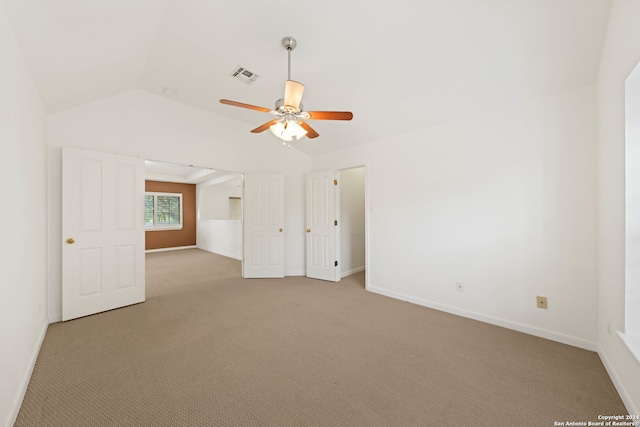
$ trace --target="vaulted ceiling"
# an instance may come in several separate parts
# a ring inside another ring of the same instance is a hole
[[[292,78],[306,85],[303,101],[306,110],[353,111],[353,122],[315,121],[311,123],[321,137],[296,146],[312,156],[422,128],[428,125],[595,82],[610,6],[610,0],[419,0],[369,1],[197,0],[4,0],[4,6],[48,113],[55,113],[131,89],[141,89],[162,96],[166,87],[177,92],[170,99],[246,122],[248,131],[272,118],[267,114],[219,104],[220,97],[270,108],[282,97],[287,76],[287,54],[280,42],[284,36],[294,36],[299,44],[292,54]],[[249,86],[229,76],[236,66],[242,66],[261,76]]]

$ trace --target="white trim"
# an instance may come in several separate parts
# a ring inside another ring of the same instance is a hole
[[[364,213],[365,229],[365,265],[362,269],[366,269],[366,265],[371,265],[369,257],[371,252],[370,249],[371,245],[370,230],[370,215],[373,211],[373,206],[371,205],[370,190],[371,186],[370,171],[370,166],[369,161],[364,161],[360,162],[354,162],[335,169],[340,172],[346,170],[364,167],[364,193],[365,209]],[[370,290],[369,275],[365,275],[365,290]]]
[[[50,315],[48,319],[49,323],[49,324],[61,322],[62,320],[62,314],[60,313],[58,313],[54,315]]]
[[[242,257],[240,256],[235,255],[229,252],[229,253],[222,251],[220,252],[211,252],[217,254],[219,254],[218,255],[233,259],[238,261],[242,261]]]
[[[368,287],[369,291],[401,300],[410,302],[430,308],[468,318],[503,327],[535,336],[570,345],[591,351],[597,351],[598,342],[584,339],[537,327],[524,324],[517,322],[451,306],[404,294],[375,287]]]
[[[241,261],[242,261],[242,257],[225,251],[214,251],[196,247],[196,248],[204,251],[222,256],[236,260]]]
[[[17,418],[25,395],[38,357],[39,353],[47,331],[49,324],[45,322],[40,333],[35,347],[29,362],[27,370],[25,373],[16,397],[14,400],[6,427],[10,427],[13,426]]]
[[[603,348],[598,343],[597,348],[597,352],[607,372],[623,402],[629,414],[640,414],[640,408],[635,407],[635,406],[627,391],[610,361],[609,361]]]
[[[165,231],[180,230],[184,229],[182,225],[178,225],[174,226],[168,226],[156,227],[150,228],[152,227],[145,226],[145,231],[150,231],[148,232],[157,231]]]
[[[626,333],[620,332],[622,331],[617,331],[618,336],[619,336],[628,349],[637,363],[640,364],[640,335]]]
[[[191,249],[197,249],[197,248],[196,244],[191,246],[181,246],[177,247],[161,248],[157,249],[145,250],[145,253],[150,253],[161,252],[178,250]]]
[[[360,272],[365,270],[365,266],[361,266],[356,268],[341,272],[341,278]]]
[[[290,276],[297,276],[295,277],[302,276],[306,276],[306,271],[302,270],[293,270],[289,271],[285,271],[285,277]]]

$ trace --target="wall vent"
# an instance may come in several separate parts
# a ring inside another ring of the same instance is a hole
[[[230,74],[230,76],[237,80],[249,85],[251,84],[260,77],[256,74],[250,71],[243,67],[237,66]]]

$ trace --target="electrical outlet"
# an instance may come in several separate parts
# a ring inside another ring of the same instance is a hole
[[[537,303],[537,308],[546,309],[548,308],[547,303],[547,297],[542,296],[538,296],[536,297]]]
[[[464,283],[462,282],[456,282],[456,288],[457,292],[464,292]]]

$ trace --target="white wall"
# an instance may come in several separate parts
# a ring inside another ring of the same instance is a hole
[[[314,159],[313,170],[339,169],[360,164],[366,165],[368,223],[367,260],[368,289],[391,296],[594,350],[597,346],[596,219],[596,108],[595,86],[591,85],[524,103],[440,124],[415,132],[375,142]],[[536,308],[536,295],[548,296],[548,311]],[[456,281],[464,282],[465,293],[456,292]]]
[[[213,185],[197,184],[197,192],[198,220],[226,220],[231,219],[229,213],[229,197],[242,197],[242,188],[239,186],[224,185],[224,184]]]
[[[197,236],[196,240],[197,248],[231,258],[239,260],[242,260],[242,223],[238,220],[199,220],[197,223]]]
[[[200,249],[215,253],[242,261],[242,224],[240,220],[231,220],[229,212],[229,197],[242,197],[242,188],[238,186],[219,184],[210,185],[204,184],[197,184],[197,203],[198,207],[196,245]]]
[[[51,271],[49,293],[50,320],[55,321],[61,318],[61,256],[60,243],[61,204],[61,147],[66,145],[182,164],[189,164],[239,172],[283,172],[285,176],[285,219],[287,226],[285,241],[285,275],[304,274],[304,174],[310,170],[311,158],[295,149],[286,149],[268,134],[255,135],[250,133],[251,124],[242,123],[145,92],[133,90],[89,104],[49,116],[47,133],[48,141],[50,254]]]
[[[365,167],[359,167],[340,171],[340,224],[340,238],[341,242],[340,259],[341,273],[342,277],[364,270],[365,266]]]
[[[625,83],[625,224],[625,311],[625,336],[635,335],[638,342],[638,358],[640,362],[640,64],[638,64]]]
[[[0,221],[3,225],[1,266],[2,276],[0,288],[0,370],[0,426],[11,426],[15,420],[48,323],[46,317],[46,235],[46,183],[45,116],[42,104],[6,18],[4,6],[0,3],[0,91],[0,170],[2,174],[0,181],[0,191],[5,202],[0,213]]]
[[[640,410],[640,364],[636,361],[615,331],[624,331],[625,301],[625,139],[624,81],[640,60],[640,2],[633,0],[613,0],[605,42],[602,54],[597,87],[598,103],[598,234],[599,246],[598,269],[599,293],[599,321],[598,326],[600,354],[630,413],[638,414]],[[607,322],[612,324],[612,334],[607,331]]]

